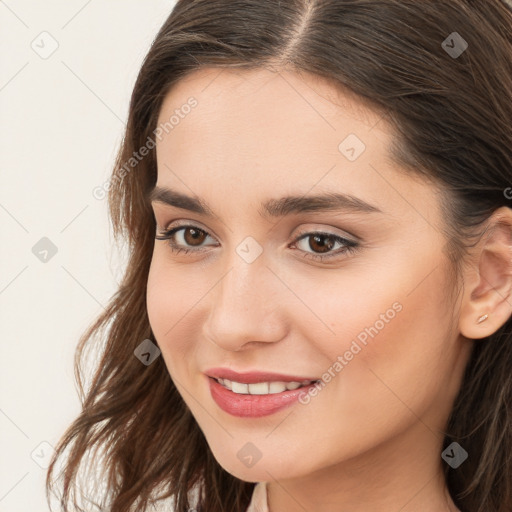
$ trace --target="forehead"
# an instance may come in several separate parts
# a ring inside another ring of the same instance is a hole
[[[383,118],[383,111],[376,106],[370,107],[368,102],[340,84],[335,85],[325,78],[306,72],[274,71],[264,68],[246,70],[225,68],[210,68],[206,67],[192,72],[174,84],[166,96],[160,111],[159,122],[163,123],[169,118],[168,114],[182,107],[192,95],[197,99],[203,116],[218,113],[233,121],[241,119],[240,114],[252,122],[251,113],[262,119],[258,114],[269,110],[273,111],[274,116],[261,120],[265,124],[279,120],[279,114],[290,113],[294,117],[300,114],[304,123],[314,126],[315,121],[325,123],[329,126],[329,117],[350,118],[352,123],[361,123],[361,131],[376,127]],[[382,123],[376,131],[385,134],[390,128]],[[331,125],[330,129],[336,131],[336,127]]]
[[[250,172],[261,175],[271,172],[274,178],[291,171],[298,180],[301,175],[314,177],[324,173],[335,163],[347,168],[356,168],[357,162],[347,160],[340,151],[339,146],[348,136],[359,144],[359,152],[364,145],[363,160],[372,155],[381,161],[386,155],[391,135],[381,113],[373,112],[357,101],[355,96],[337,89],[320,77],[287,71],[273,72],[266,69],[248,70],[237,70],[221,68],[206,68],[192,73],[174,85],[163,101],[158,120],[159,127],[172,119],[172,126],[157,144],[157,159],[159,163],[172,161],[176,167],[183,165],[192,173],[191,167],[206,172],[210,169],[237,169],[237,173]],[[197,105],[191,109],[187,103],[192,97]]]
[[[163,101],[158,122],[160,126],[173,118],[172,126],[157,143],[158,183],[204,198],[211,204],[217,204],[214,198],[226,195],[227,189],[231,192],[227,202],[243,210],[243,205],[254,200],[255,206],[263,199],[285,194],[300,194],[335,191],[355,196],[397,215],[417,215],[411,209],[410,200],[422,202],[427,216],[432,210],[433,195],[426,184],[396,172],[396,164],[390,158],[389,149],[393,139],[393,132],[381,111],[372,110],[349,91],[335,87],[325,79],[310,74],[285,71],[273,72],[266,69],[240,70],[221,68],[206,68],[192,73],[174,85]],[[356,158],[349,158],[346,149],[355,148]],[[194,108],[185,108],[191,97],[196,101]]]

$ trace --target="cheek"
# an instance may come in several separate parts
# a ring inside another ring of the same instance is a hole
[[[154,335],[159,344],[163,356],[167,364],[171,359],[168,354],[173,354],[172,360],[177,359],[173,356],[184,355],[194,346],[183,336],[193,306],[198,300],[199,282],[195,283],[191,279],[190,273],[180,273],[178,268],[169,268],[169,264],[163,255],[158,254],[156,247],[148,276],[146,300],[149,322]]]
[[[358,269],[335,276],[335,272],[321,281],[308,279],[294,279],[294,291],[313,310],[308,312],[303,304],[298,304],[296,309],[302,313],[293,317],[297,325],[301,325],[308,338],[322,351],[333,364],[339,356],[344,356],[348,363],[345,368],[354,366],[359,368],[359,374],[352,374],[354,379],[377,378],[367,371],[371,368],[386,375],[410,377],[420,372],[443,372],[442,366],[436,367],[436,363],[447,349],[444,337],[450,322],[448,315],[450,309],[444,298],[447,277],[443,271],[443,261],[433,254],[431,259],[423,265],[409,261],[399,261],[396,256],[388,261],[396,262],[385,269],[380,266],[365,265],[364,269]]]
[[[348,316],[340,338],[344,340],[336,347],[345,360],[337,385],[345,406],[351,410],[360,411],[362,407],[373,412],[365,414],[380,422],[396,420],[407,421],[413,417],[411,410],[420,415],[437,399],[442,401],[443,387],[451,375],[449,351],[450,343],[445,337],[449,326],[448,309],[443,302],[443,287],[447,284],[439,269],[431,275],[414,290],[414,279],[402,277],[402,283],[389,279],[385,283],[374,280],[375,290],[372,294],[364,297],[356,294],[347,309],[354,314],[352,318]],[[336,354],[331,352],[333,362]]]
[[[282,269],[283,279],[293,285],[293,293],[288,290],[276,306],[295,334],[310,345],[302,350],[308,353],[314,371],[320,375],[330,370],[331,375],[343,373],[355,388],[365,388],[370,383],[379,387],[378,379],[380,375],[396,386],[412,388],[406,381],[414,376],[431,377],[443,369],[435,364],[444,349],[441,342],[444,325],[439,319],[445,309],[440,300],[443,280],[439,269],[417,286],[426,273],[423,268],[412,268],[407,271],[400,264],[400,269],[390,268],[384,273],[380,267],[336,276],[326,271],[320,281],[317,273],[299,275],[290,269]],[[150,324],[166,361],[175,360],[191,355],[195,349],[194,341],[200,339],[202,323],[206,321],[214,306],[206,296],[219,277],[213,275],[207,280],[205,273],[172,263],[164,254],[165,249],[159,246],[155,250],[148,278],[147,293],[147,307]],[[370,395],[362,393],[361,398],[367,400]]]

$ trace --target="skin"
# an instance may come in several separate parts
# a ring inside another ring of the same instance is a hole
[[[450,498],[441,472],[445,464],[441,457],[443,432],[475,341],[495,331],[511,314],[510,304],[491,289],[510,288],[510,279],[489,254],[506,254],[503,235],[486,253],[479,244],[464,274],[466,290],[455,298],[448,293],[453,285],[441,230],[443,219],[434,185],[400,170],[388,157],[394,133],[381,114],[364,107],[355,97],[314,76],[287,71],[273,73],[265,69],[241,71],[208,69],[197,71],[177,83],[165,98],[158,121],[163,123],[193,95],[199,104],[157,143],[158,184],[204,200],[216,215],[212,218],[153,201],[158,234],[169,228],[190,223],[207,233],[195,241],[186,228],[175,235],[175,244],[195,252],[174,254],[167,240],[156,240],[147,287],[147,308],[152,329],[171,377],[200,426],[217,461],[226,471],[247,482],[268,481],[269,511],[434,512],[458,510]],[[242,371],[261,370],[320,378],[350,347],[353,340],[397,302],[403,307],[308,404],[298,404],[263,418],[238,418],[223,411],[213,402],[203,371],[220,366]],[[308,212],[275,219],[259,216],[260,202],[290,194],[307,195],[330,191],[347,192],[379,208],[383,213]],[[312,236],[296,241],[301,234],[322,231],[360,242],[356,253],[341,253],[343,245],[336,243],[329,253],[339,253],[324,263],[306,257],[322,253]],[[352,162],[337,149],[348,134],[356,134],[367,148]],[[248,235],[258,242],[263,252],[250,264],[238,255],[236,248]],[[250,441],[262,455],[257,463],[248,468],[236,455]],[[477,325],[476,318],[487,311],[491,319]],[[510,210],[501,214],[510,220]]]

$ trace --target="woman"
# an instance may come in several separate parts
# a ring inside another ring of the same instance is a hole
[[[80,383],[84,409],[62,438],[48,472],[47,489],[54,487],[53,466],[69,445],[63,476],[62,511],[79,491],[88,506],[100,499],[103,511],[145,510],[169,497],[174,511],[418,511],[503,512],[512,510],[512,340],[510,330],[512,306],[512,11],[505,1],[288,0],[284,1],[180,0],[158,34],[144,62],[133,91],[125,137],[108,187],[111,215],[116,235],[129,240],[130,257],[123,282],[106,311],[82,337],[77,356],[102,331],[106,344],[87,394]],[[103,491],[79,488],[75,471],[94,447],[93,467],[103,465]]]

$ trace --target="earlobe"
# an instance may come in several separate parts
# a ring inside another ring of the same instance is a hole
[[[505,206],[495,211],[488,221],[487,228],[483,236],[476,246],[472,248],[473,253],[470,266],[464,273],[465,290],[462,303],[459,327],[461,334],[467,338],[474,339],[484,338],[494,333],[509,319],[512,312],[512,209]]]
[[[483,314],[485,315],[480,316],[477,321],[477,323],[481,323],[481,322],[486,320],[488,318],[488,314]]]

